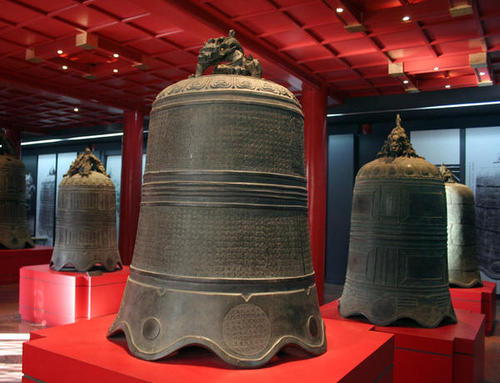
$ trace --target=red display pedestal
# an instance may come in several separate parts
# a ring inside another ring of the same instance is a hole
[[[496,283],[493,282],[483,281],[483,286],[474,288],[450,288],[451,297],[454,308],[466,309],[474,312],[484,314],[486,321],[486,334],[490,336],[493,332],[493,329],[496,317],[496,310],[495,306],[496,302]]]
[[[419,327],[391,326],[384,327],[371,325],[364,319],[348,319],[341,317],[338,311],[338,301],[334,301],[321,307],[321,312],[324,317],[356,323],[360,329],[371,326],[375,332],[395,334],[394,383],[418,383],[427,382],[450,383],[482,383],[484,372],[484,338],[485,324],[484,315],[456,308],[458,323],[445,325],[432,329],[428,329]]]
[[[19,270],[24,266],[41,264],[50,262],[50,260],[52,255],[53,247],[43,246],[36,246],[33,248],[19,249],[15,250],[5,249],[0,250],[0,284],[6,284],[17,283],[19,280]]]
[[[123,337],[110,340],[106,338],[107,331],[115,316],[113,315],[80,322],[75,324],[36,331],[31,334],[31,340],[23,344],[23,382],[41,381],[54,383],[65,382],[117,382],[208,383],[213,382],[222,383],[229,382],[246,383],[285,382],[289,383],[314,381],[315,383],[328,382],[358,383],[362,382],[393,383],[392,364],[394,353],[393,335],[359,329],[355,324],[325,319],[328,348],[326,353],[317,357],[303,358],[284,353],[277,354],[265,367],[258,369],[237,369],[230,366],[208,351],[197,347],[191,347],[180,350],[177,354],[159,361],[146,361],[133,357],[129,352]]]
[[[123,292],[129,272],[129,268],[125,266],[122,270],[111,272],[93,272],[89,273],[61,272],[51,270],[48,264],[22,267],[20,271],[19,298],[19,308],[22,320],[51,326],[72,323],[81,319],[87,319],[117,313],[120,305]]]

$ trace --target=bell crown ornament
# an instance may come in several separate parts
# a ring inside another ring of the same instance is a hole
[[[449,280],[450,286],[468,288],[482,285],[481,278],[478,267],[478,261],[476,249],[476,234],[474,200],[474,194],[468,186],[461,184],[452,172],[443,164],[440,166],[440,172],[445,183],[447,207],[447,231],[448,235],[447,246]]]
[[[101,267],[108,271],[112,271],[123,268],[118,252],[116,238],[116,204],[115,187],[100,160],[87,147],[73,162],[60,183],[56,215],[56,228],[54,249],[50,264],[51,268],[60,271],[75,271],[82,272],[97,267]]]
[[[356,177],[352,206],[350,239],[347,271],[344,289],[340,300],[339,309],[342,316],[363,315],[371,322],[378,325],[388,325],[399,319],[407,318],[415,321],[423,327],[436,327],[445,319],[456,321],[449,294],[446,252],[446,207],[444,185],[438,169],[416,153],[401,124],[401,120],[398,114],[395,127],[388,136],[376,159],[361,168]]]
[[[5,133],[3,129],[0,129],[0,142],[1,146],[0,151],[0,248],[13,249],[18,249],[30,247],[34,247],[34,243],[30,233],[27,216],[25,167],[22,161],[16,158],[16,150],[14,145]]]
[[[225,361],[239,367],[259,367],[271,359],[279,350],[288,345],[297,346],[315,355],[326,351],[324,325],[320,315],[309,244],[307,217],[307,187],[304,162],[303,117],[300,105],[294,95],[282,86],[260,78],[260,63],[245,54],[231,31],[228,36],[211,39],[201,49],[195,75],[165,88],[157,97],[153,105],[150,122],[146,164],[138,229],[131,269],[119,312],[109,331],[110,335],[120,331],[125,333],[129,349],[133,355],[143,359],[154,360],[164,357],[187,345],[200,345],[212,351]],[[202,75],[209,65],[216,65],[213,75]]]

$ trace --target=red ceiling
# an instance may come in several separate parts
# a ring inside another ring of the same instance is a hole
[[[438,89],[468,87],[498,83],[500,68],[500,1],[493,0],[189,0],[0,0],[0,118],[5,126],[15,126],[27,130],[44,132],[48,129],[98,125],[120,121],[123,109],[138,109],[147,113],[156,94],[167,85],[184,78],[194,72],[197,54],[204,40],[227,33],[232,27],[243,46],[263,63],[264,76],[300,94],[304,81],[317,86],[327,83],[332,104],[351,97],[404,93],[409,90],[425,91]],[[466,14],[460,16],[453,12],[461,10]],[[409,22],[402,21],[403,16],[410,16]],[[338,7],[345,9],[342,13],[335,12]]]

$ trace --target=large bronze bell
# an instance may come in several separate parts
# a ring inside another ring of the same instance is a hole
[[[447,243],[445,190],[439,169],[417,155],[400,123],[399,114],[396,127],[392,130],[375,160],[363,166],[359,171],[356,178],[352,207],[349,254],[346,280],[339,308],[342,316],[361,314],[377,325],[388,325],[401,318],[411,318],[423,327],[436,327],[446,318],[456,321],[450,298],[446,252]]]
[[[112,271],[122,267],[117,247],[116,236],[116,217],[115,186],[107,174],[101,161],[91,153],[90,149],[87,149],[77,157],[59,184],[59,192],[56,216],[56,228],[54,249],[49,267],[59,271],[87,271],[98,265],[108,271]]]
[[[151,114],[146,164],[137,237],[131,270],[118,315],[108,333],[125,332],[129,349],[137,357],[150,360],[159,359],[186,345],[200,345],[211,350],[228,363],[242,367],[256,367],[268,362],[283,346],[294,345],[316,355],[326,351],[324,325],[320,315],[310,251],[307,217],[307,193],[304,162],[302,110],[294,95],[282,86],[260,78],[260,63],[244,54],[232,31],[229,37],[208,40],[200,52],[200,62],[195,76],[167,87],[156,97]],[[205,67],[221,62],[212,75],[202,76]]]
[[[0,143],[2,146],[0,149],[0,248],[13,249],[19,249],[29,247],[33,247],[34,243],[29,230],[27,216],[27,208],[25,191],[26,187],[25,174],[25,167],[22,161],[18,160],[15,156],[16,151],[13,144],[4,133],[1,129],[0,132]]]
[[[477,242],[477,248],[479,265],[479,269],[488,277],[493,279],[500,280],[500,176],[499,159],[495,164],[496,166],[482,169],[476,180],[476,193],[475,198],[476,204],[475,208],[476,214]]]
[[[440,169],[443,179],[445,183],[447,206],[448,248],[448,263],[449,281],[450,285],[455,286],[468,288],[479,285],[482,285],[478,265],[475,236],[476,236],[474,202],[474,195],[471,189],[466,185],[459,183],[451,171],[443,164]]]

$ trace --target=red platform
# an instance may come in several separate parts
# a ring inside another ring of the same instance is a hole
[[[19,249],[15,250],[5,249],[0,250],[0,284],[6,284],[17,283],[19,280],[19,270],[24,266],[41,264],[50,262],[50,260],[52,255],[53,247],[43,246],[36,246],[33,248]]]
[[[483,281],[483,286],[474,288],[450,288],[451,297],[454,308],[466,309],[475,312],[484,314],[486,319],[486,334],[490,336],[493,332],[493,329],[496,317],[496,310],[495,306],[496,302],[496,283],[493,282]]]
[[[19,299],[19,308],[22,320],[51,326],[72,323],[81,319],[87,319],[117,313],[120,305],[123,292],[130,269],[126,265],[122,270],[111,272],[96,272],[88,273],[66,272],[59,272],[51,270],[48,264],[43,265],[27,266],[20,269]]]
[[[419,327],[391,326],[384,327],[372,325],[362,318],[348,319],[341,317],[338,311],[338,301],[334,301],[321,307],[321,312],[324,317],[356,323],[360,329],[371,325],[375,332],[395,334],[394,383],[420,383],[424,382],[449,383],[482,383],[484,372],[484,338],[485,324],[484,315],[456,308],[458,323],[445,325],[432,329],[427,329]]]
[[[111,341],[106,338],[107,331],[114,318],[113,315],[65,326],[42,330],[31,333],[31,340],[23,344],[23,382],[41,381],[54,383],[65,382],[119,382],[208,383],[215,382],[260,383],[273,382],[301,383],[311,381],[317,383],[328,382],[357,383],[362,382],[393,383],[392,365],[394,353],[393,335],[367,331],[351,323],[325,319],[328,348],[326,353],[317,357],[303,359],[282,352],[263,368],[246,370],[233,368],[208,351],[195,347],[183,349],[175,355],[158,361],[146,361],[133,357],[128,351],[123,337]]]

